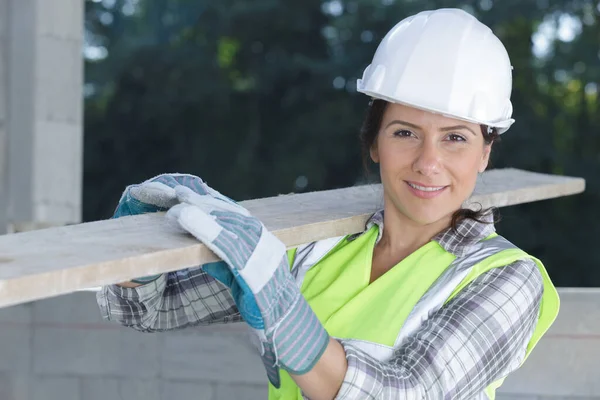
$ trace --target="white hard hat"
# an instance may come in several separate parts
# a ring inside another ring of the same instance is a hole
[[[468,13],[459,9],[441,9],[433,11],[424,11],[401,21],[389,31],[379,44],[371,64],[365,70],[362,79],[357,80],[357,90],[372,97],[403,104],[455,118],[497,128],[499,133],[505,132],[513,123],[510,97],[512,85],[512,69],[506,49],[490,29]]]

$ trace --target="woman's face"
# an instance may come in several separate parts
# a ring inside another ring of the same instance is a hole
[[[491,145],[486,145],[479,125],[462,121],[398,104],[389,104],[384,114],[378,136],[371,150],[371,156],[374,162],[379,163],[386,204],[392,203],[396,210],[419,225],[427,225],[443,221],[447,223],[453,214],[471,194],[474,189],[478,173],[484,171],[488,164]]]

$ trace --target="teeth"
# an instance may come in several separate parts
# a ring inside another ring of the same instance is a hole
[[[438,187],[425,187],[417,185],[407,182],[410,186],[418,190],[429,192],[438,191],[444,188],[444,186]]]

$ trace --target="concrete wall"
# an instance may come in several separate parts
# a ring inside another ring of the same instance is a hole
[[[144,334],[101,320],[96,306],[94,294],[86,291],[0,310],[0,400],[95,400],[116,399],[139,400],[180,399],[211,400],[240,399],[266,399],[265,379],[261,363],[247,342],[243,325],[196,328],[162,334]],[[585,399],[600,399],[600,290],[574,290],[562,289],[561,294],[563,303],[560,317],[523,368],[507,380],[501,391],[500,400]]]
[[[0,233],[8,226],[10,231],[81,222],[83,121],[83,5],[83,0],[0,0],[0,158],[3,164],[0,168],[0,190],[3,194],[0,200]]]
[[[8,99],[7,93],[8,79],[7,62],[8,58],[8,29],[7,0],[0,0],[0,234],[6,233],[8,225],[7,213],[8,209],[8,162],[7,155],[8,153],[7,108],[6,104]]]

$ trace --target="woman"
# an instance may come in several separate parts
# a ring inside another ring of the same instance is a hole
[[[384,38],[357,88],[372,98],[361,134],[364,156],[379,164],[385,207],[371,217],[363,233],[315,242],[285,252],[285,247],[243,208],[209,187],[197,177],[177,174],[164,175],[126,189],[114,217],[168,209],[168,219],[206,244],[225,261],[103,288],[97,298],[104,317],[142,331],[160,331],[194,325],[243,320],[249,325],[268,374],[270,399],[493,399],[495,390],[509,373],[518,369],[558,315],[559,297],[541,262],[495,234],[492,212],[463,209],[462,205],[472,193],[478,174],[486,170],[493,142],[515,122],[511,118],[511,65],[504,47],[488,28],[462,10],[442,9],[417,14],[398,23]]]

